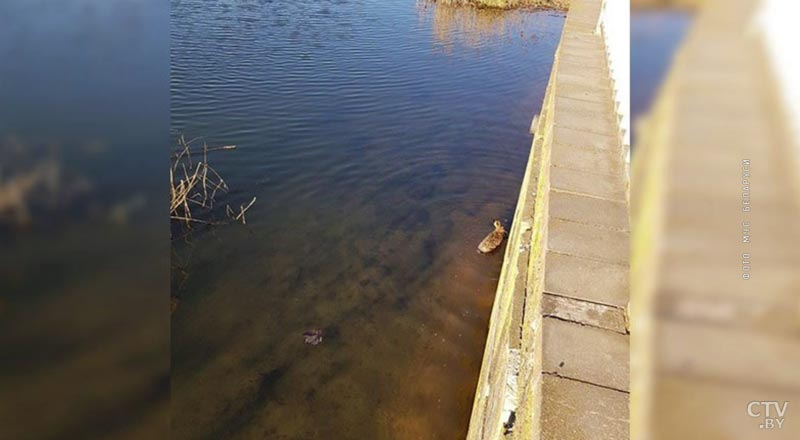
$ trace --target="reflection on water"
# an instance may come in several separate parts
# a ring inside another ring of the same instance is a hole
[[[517,11],[504,13],[423,7],[408,1],[364,1],[274,2],[174,0],[172,11],[172,109],[174,134],[205,135],[209,144],[236,144],[240,149],[215,157],[215,167],[239,193],[231,193],[233,205],[257,195],[246,226],[233,225],[176,245],[179,256],[189,255],[188,276],[175,291],[182,303],[173,316],[172,411],[175,438],[220,438],[377,439],[464,438],[502,255],[480,256],[475,247],[492,226],[492,218],[511,219],[530,145],[529,122],[540,107],[564,16],[548,12]],[[304,344],[303,332],[316,328],[325,331],[321,345]]]
[[[536,14],[526,13],[511,13],[507,11],[496,9],[485,9],[439,5],[428,0],[417,0],[417,7],[421,20],[430,21],[436,39],[446,52],[453,52],[455,43],[462,44],[472,48],[479,48],[487,44],[497,44],[492,40],[535,40],[539,34],[540,27],[537,23],[543,20],[548,20],[548,16],[553,15],[557,16],[561,14],[557,12],[541,12]]]
[[[168,26],[166,5],[161,0],[76,0],[49,2],[2,0],[0,6],[0,350],[0,439],[164,438],[169,432],[169,323],[164,292],[168,284],[167,222],[162,213],[165,190],[163,168],[168,129]]]
[[[631,18],[631,111],[634,118],[647,112],[671,64],[672,56],[682,40],[690,23],[691,17],[690,12],[679,10],[662,10],[654,9],[634,11]]]

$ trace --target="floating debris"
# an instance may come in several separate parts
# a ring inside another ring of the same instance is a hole
[[[489,234],[488,234],[478,246],[478,251],[485,254],[489,253],[495,250],[502,242],[506,234],[506,231],[503,226],[499,220],[494,220],[493,224],[496,229]]]
[[[303,333],[304,341],[307,344],[313,345],[315,346],[321,343],[323,339],[323,329],[313,329]]]

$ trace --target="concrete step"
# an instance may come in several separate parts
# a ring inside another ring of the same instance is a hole
[[[547,252],[544,290],[545,292],[617,307],[626,307],[628,300],[628,266],[594,260],[552,251]]]
[[[564,377],[625,392],[629,391],[629,347],[627,335],[578,323],[548,317],[543,320],[543,338],[542,371]]]
[[[557,166],[553,165],[550,171],[550,182],[551,188],[595,196],[612,200],[622,201],[626,200],[626,191],[624,183],[621,176],[615,175],[598,174],[590,173],[581,169],[575,169],[564,166]]]
[[[611,176],[620,176],[623,172],[623,162],[621,156],[607,151],[590,147],[580,146],[565,144],[554,144],[552,150],[551,161],[555,165],[568,167],[572,169]]]
[[[629,438],[629,411],[628,407],[629,395],[626,393],[548,374],[543,374],[541,390],[542,395],[541,412],[541,440],[583,439],[602,440],[616,440]]]
[[[563,191],[555,189],[550,191],[549,210],[550,218],[557,218],[618,231],[629,231],[627,203],[620,201],[616,201]]]
[[[619,264],[627,264],[629,255],[629,234],[625,231],[618,231],[605,229],[590,225],[583,224],[551,217],[548,226],[548,238],[547,249],[565,254]]]

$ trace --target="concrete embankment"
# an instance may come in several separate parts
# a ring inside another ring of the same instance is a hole
[[[637,124],[637,144],[632,176],[631,208],[634,230],[631,265],[632,353],[632,438],[663,439],[800,439],[800,425],[790,409],[800,398],[800,270],[800,176],[800,150],[786,110],[785,86],[797,81],[792,76],[783,84],[778,74],[792,51],[775,51],[780,44],[792,42],[769,38],[776,25],[786,23],[792,27],[794,18],[769,22],[779,10],[763,11],[758,0],[706,0],[698,11],[648,115]],[[781,412],[785,404],[789,408],[785,421]]]
[[[572,0],[554,63],[541,112],[530,126],[534,139],[511,230],[496,295],[467,439],[627,439],[629,430],[629,351],[626,308],[628,301],[628,259],[629,251],[627,153],[623,143],[601,19],[602,0]]]

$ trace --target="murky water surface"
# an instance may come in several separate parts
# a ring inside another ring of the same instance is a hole
[[[0,439],[165,438],[169,432],[169,321],[166,292],[169,285],[168,221],[164,211],[166,146],[169,141],[169,7],[162,0],[75,0],[55,1],[1,0],[0,5],[0,352]]]
[[[176,0],[172,2],[172,101],[173,135],[204,136],[210,145],[237,144],[238,150],[215,153],[211,160],[234,190],[227,202],[238,204],[257,196],[246,225],[227,226],[178,245],[176,261],[185,262],[188,278],[172,285],[182,304],[172,317],[172,413],[175,438],[368,439],[457,439],[465,436],[502,255],[479,256],[475,249],[496,217],[510,222],[530,147],[529,123],[540,107],[564,18],[561,13],[538,11],[495,12],[436,7],[407,0],[236,1]],[[316,346],[304,344],[303,331],[323,328],[323,342]]]

